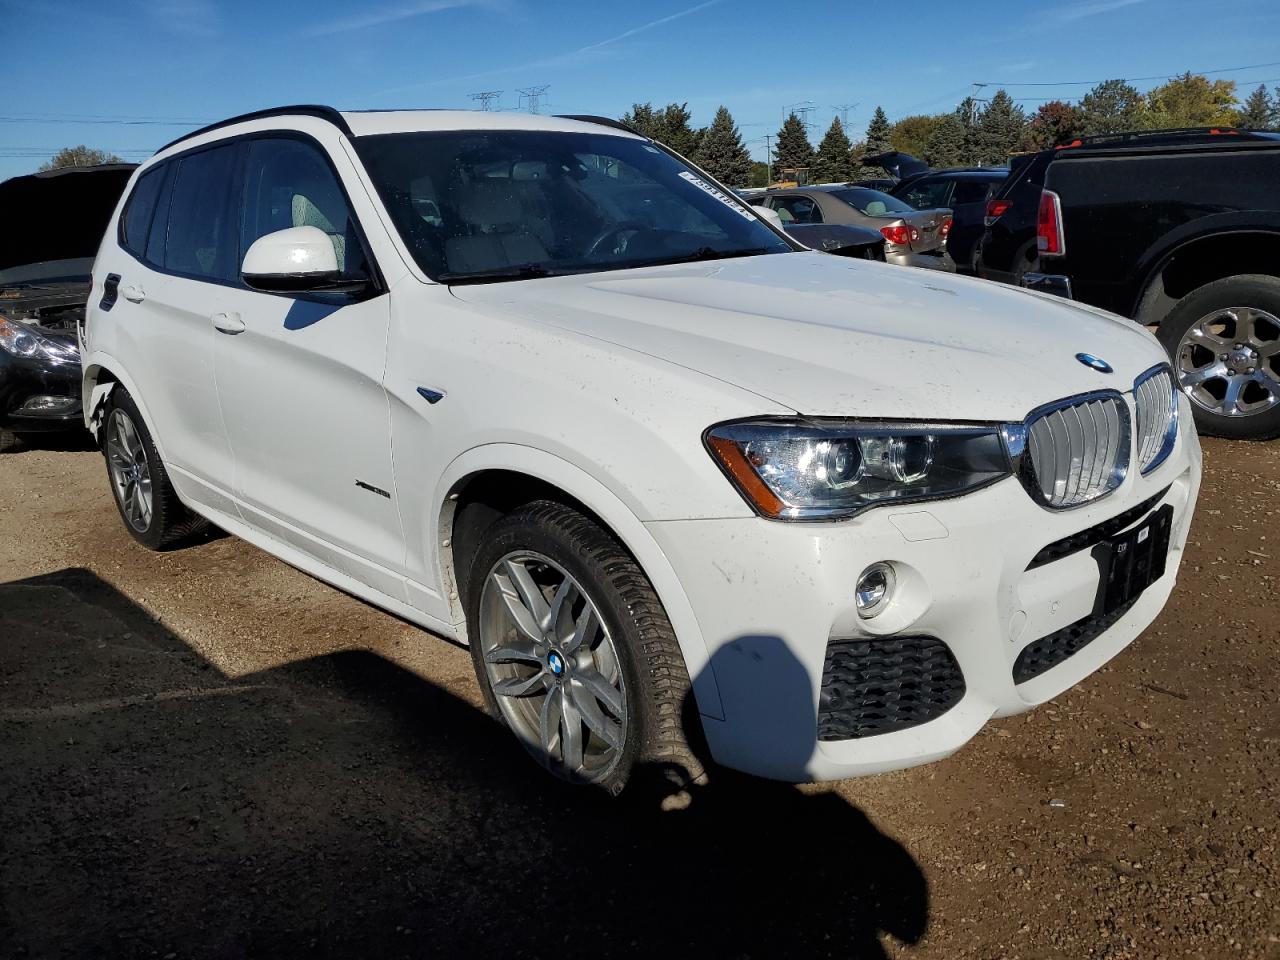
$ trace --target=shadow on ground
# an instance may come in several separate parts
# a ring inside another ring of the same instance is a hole
[[[526,956],[885,957],[885,939],[916,944],[927,925],[927,882],[909,853],[840,797],[715,772],[682,809],[664,811],[652,794],[609,801],[559,786],[532,766],[512,738],[471,704],[371,654],[344,652],[229,681],[124,596],[86,570],[70,570],[0,586],[0,956]]]

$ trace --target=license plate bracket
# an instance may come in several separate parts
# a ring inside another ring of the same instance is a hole
[[[1106,615],[1130,603],[1164,574],[1172,530],[1173,506],[1166,503],[1138,526],[1097,545],[1091,553],[1099,565],[1100,582],[1094,611],[1095,615]]]

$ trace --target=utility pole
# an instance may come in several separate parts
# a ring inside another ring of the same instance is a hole
[[[519,89],[518,92],[522,101],[527,103],[527,109],[530,114],[537,114],[542,101],[550,84],[542,84]]]
[[[493,102],[499,99],[503,91],[499,90],[495,91],[486,91],[469,94],[469,99],[480,104],[479,110],[488,112],[493,110]]]
[[[766,144],[766,163],[767,167],[766,174],[766,188],[772,180],[772,163],[771,140],[771,134],[765,134]]]

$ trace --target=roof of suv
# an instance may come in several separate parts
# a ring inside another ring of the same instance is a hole
[[[243,123],[275,118],[283,119],[309,117],[328,121],[349,137],[394,133],[445,130],[533,130],[583,132],[602,125],[611,128],[619,135],[640,136],[623,123],[609,118],[585,116],[551,116],[505,112],[425,109],[340,111],[324,105],[294,105],[261,110],[229,118],[187,133],[160,148],[156,153],[211,132]]]

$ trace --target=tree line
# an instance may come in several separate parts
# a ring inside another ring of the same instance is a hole
[[[740,188],[795,178],[801,170],[808,182],[835,182],[885,176],[882,169],[863,162],[863,158],[894,149],[921,158],[935,168],[1002,165],[1013,154],[1042,149],[1080,137],[1126,131],[1218,126],[1265,130],[1280,129],[1280,86],[1271,92],[1261,84],[1240,103],[1234,80],[1214,80],[1187,72],[1145,93],[1123,80],[1104,80],[1075,102],[1056,100],[1043,103],[1029,115],[1003,88],[981,102],[969,96],[952,111],[929,115],[909,115],[894,122],[877,106],[862,138],[854,143],[836,116],[815,150],[803,120],[792,112],[776,134],[771,166],[752,160],[728,108],[720,105],[710,126],[695,129],[687,103],[672,103],[660,108],[638,102],[621,120],[694,161],[723,182]]]

